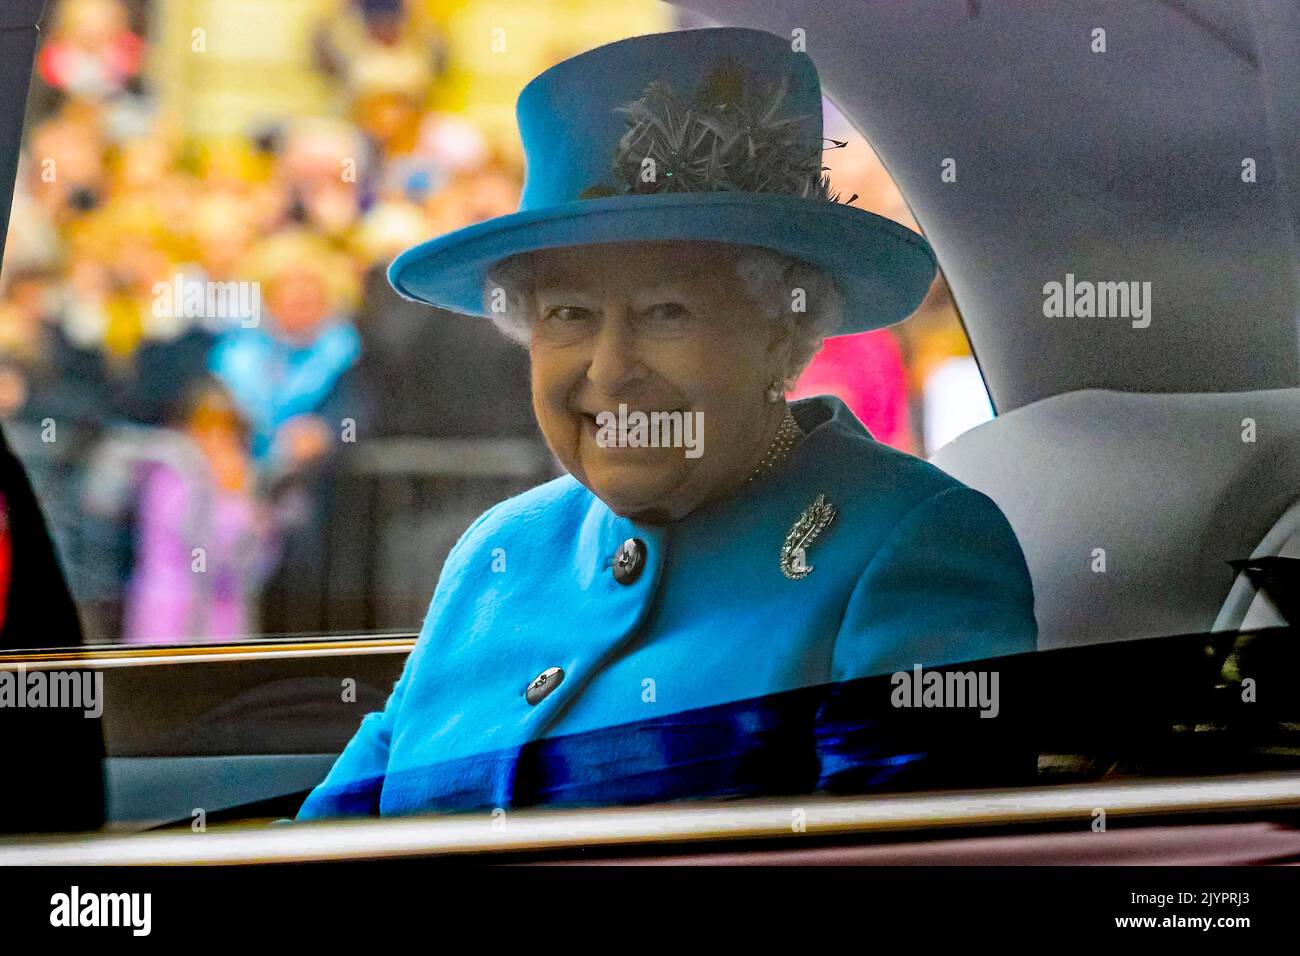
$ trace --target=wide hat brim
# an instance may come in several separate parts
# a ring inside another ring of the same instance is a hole
[[[926,240],[900,224],[845,204],[784,194],[728,191],[662,193],[581,199],[518,212],[472,225],[413,247],[397,257],[388,269],[389,282],[402,296],[455,312],[485,317],[484,296],[488,272],[496,262],[517,254],[551,248],[635,241],[712,241],[772,249],[820,268],[835,282],[844,303],[844,320],[836,335],[880,329],[908,317],[919,306],[935,277],[936,263]]]

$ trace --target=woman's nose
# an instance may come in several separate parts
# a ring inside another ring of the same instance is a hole
[[[587,378],[607,394],[617,394],[643,377],[646,370],[638,358],[636,338],[629,325],[627,312],[624,308],[605,308],[593,339],[590,362],[587,371]]]

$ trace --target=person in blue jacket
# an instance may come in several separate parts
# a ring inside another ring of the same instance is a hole
[[[923,765],[944,740],[896,739],[850,707],[844,690],[865,679],[1034,650],[1036,637],[1031,581],[1015,535],[994,502],[926,462],[877,443],[840,400],[824,396],[787,403],[785,393],[828,335],[867,331],[903,319],[919,304],[934,276],[933,254],[920,235],[836,200],[822,173],[821,90],[810,58],[774,34],[720,27],[632,38],[582,54],[541,73],[519,95],[518,117],[529,166],[519,211],[424,243],[398,256],[388,274],[399,293],[439,307],[486,317],[529,349],[533,406],[543,436],[568,474],[493,507],[471,524],[446,561],[416,646],[383,711],[369,714],[324,781],[307,797],[298,819],[556,804],[594,804],[888,786],[904,768]],[[862,715],[887,712],[892,687],[866,681],[872,698]]]

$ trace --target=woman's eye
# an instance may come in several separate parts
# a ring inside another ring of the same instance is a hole
[[[546,321],[561,324],[570,324],[586,320],[591,316],[590,310],[579,307],[565,306],[558,306],[548,310],[545,316]]]
[[[677,303],[662,303],[651,307],[643,313],[644,317],[652,321],[669,323],[678,322],[687,317],[689,313],[685,306]]]

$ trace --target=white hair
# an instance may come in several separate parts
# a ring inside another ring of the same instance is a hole
[[[802,261],[767,248],[736,246],[730,257],[747,293],[765,319],[784,322],[792,337],[792,348],[783,381],[790,388],[823,345],[825,338],[840,326],[843,316],[842,299],[833,281],[821,269]],[[534,311],[532,297],[535,274],[532,254],[524,253],[500,261],[489,270],[484,289],[485,311],[500,331],[512,341],[527,346],[531,338],[530,327]]]

